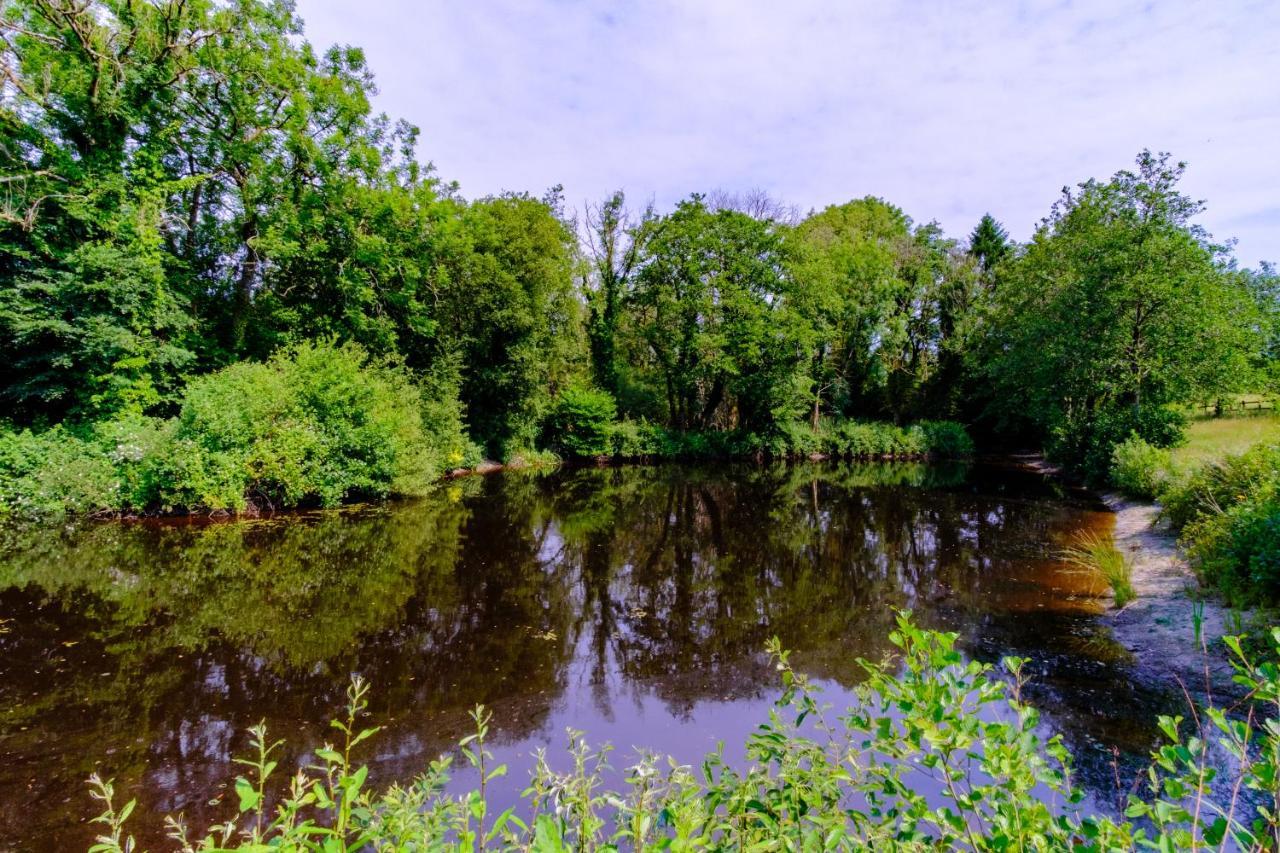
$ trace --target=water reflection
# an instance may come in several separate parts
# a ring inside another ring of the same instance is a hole
[[[506,795],[518,792],[532,747],[560,742],[563,725],[585,728],[594,739],[671,751],[690,761],[722,739],[735,745],[766,712],[775,684],[759,653],[767,637],[779,636],[798,664],[829,684],[833,700],[859,677],[856,657],[880,658],[895,609],[912,608],[923,624],[960,631],[971,654],[991,660],[1012,652],[1032,657],[1040,675],[1033,696],[1076,747],[1089,778],[1110,779],[1109,745],[1140,753],[1151,743],[1150,713],[1168,697],[1139,696],[1124,674],[1125,656],[1094,623],[1096,580],[1073,573],[1051,556],[1055,545],[1083,528],[1110,523],[1097,507],[1024,472],[981,466],[807,464],[697,468],[669,466],[563,470],[541,476],[515,473],[456,481],[428,499],[400,505],[236,523],[141,523],[49,531],[4,530],[0,580],[0,753],[0,785],[12,793],[0,806],[0,846],[78,845],[92,834],[79,820],[93,812],[82,781],[96,769],[140,797],[138,830],[158,836],[157,815],[180,810],[197,826],[228,816],[220,784],[232,775],[229,756],[245,749],[244,727],[261,719],[290,741],[286,767],[320,743],[350,673],[361,672],[375,684],[373,714],[386,726],[369,758],[377,781],[411,777],[467,729],[466,710],[480,701],[494,708],[501,758],[515,764]]]

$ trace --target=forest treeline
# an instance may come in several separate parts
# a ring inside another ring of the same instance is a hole
[[[865,197],[804,215],[762,194],[696,193],[667,212],[632,203],[620,192],[574,212],[559,189],[470,199],[417,158],[418,129],[373,111],[374,80],[362,50],[344,45],[321,51],[306,42],[291,3],[278,0],[15,0],[3,7],[3,99],[0,103],[0,418],[0,463],[9,507],[29,492],[76,509],[131,506],[239,508],[260,497],[275,505],[414,491],[444,470],[480,459],[539,455],[624,455],[956,452],[968,446],[962,429],[995,446],[1037,446],[1089,477],[1105,473],[1114,446],[1134,433],[1157,446],[1177,440],[1183,403],[1269,385],[1277,346],[1277,277],[1271,267],[1246,271],[1194,221],[1203,206],[1178,191],[1183,164],[1144,150],[1132,168],[1064,191],[1026,245],[1015,244],[989,215],[961,240],[879,198]]]

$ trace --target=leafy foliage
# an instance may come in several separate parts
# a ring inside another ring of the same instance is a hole
[[[616,405],[611,395],[597,389],[581,387],[571,387],[562,392],[547,423],[550,446],[570,456],[584,457],[608,455],[613,451],[613,427],[616,416]]]
[[[1133,433],[1158,446],[1166,446],[1179,434],[1172,416],[1164,407],[1216,389],[1232,388],[1248,377],[1256,304],[1232,276],[1223,273],[1220,251],[1190,220],[1202,207],[1176,191],[1185,166],[1171,163],[1168,156],[1142,152],[1135,171],[1119,171],[1108,183],[1089,181],[1065,193],[1025,251],[1001,278],[980,368],[992,384],[999,409],[1007,421],[1027,420],[1046,437],[1051,453],[1096,482],[1105,478],[1113,447]]]
[[[1013,247],[1006,229],[989,213],[984,215],[970,236],[969,245],[969,252],[978,262],[984,273],[990,275],[997,266],[1011,254]]]
[[[358,345],[298,344],[264,363],[242,362],[191,382],[182,397],[180,415],[168,421],[132,415],[101,422],[87,431],[73,432],[60,426],[39,434],[27,430],[0,435],[0,470],[6,490],[0,494],[0,509],[23,515],[141,511],[158,507],[232,511],[304,504],[332,506],[347,498],[421,494],[444,469],[463,463],[467,449],[456,411],[427,397],[402,367],[370,359]]]
[[[1270,604],[1280,601],[1280,446],[1260,445],[1245,453],[1204,465],[1182,480],[1174,483],[1161,494],[1165,515],[1182,535],[1182,540],[1205,580],[1221,588],[1233,601]]]
[[[863,665],[868,677],[856,687],[856,703],[843,713],[834,713],[775,641],[769,647],[784,689],[776,710],[747,742],[748,767],[736,768],[718,751],[705,757],[699,772],[645,752],[627,771],[625,788],[610,791],[603,782],[611,749],[590,747],[578,732],[569,731],[570,769],[557,772],[540,752],[521,806],[494,815],[486,788],[509,769],[495,764],[487,745],[490,715],[481,707],[472,714],[477,730],[460,743],[460,752],[479,777],[479,787],[458,797],[446,794],[451,758],[437,759],[415,782],[376,794],[366,786],[367,768],[353,763],[353,750],[378,732],[362,724],[369,686],[357,677],[349,688],[347,712],[334,725],[338,740],[316,750],[317,766],[301,770],[284,788],[276,780],[278,747],[259,726],[252,733],[256,756],[240,761],[248,770],[235,780],[237,816],[202,835],[171,817],[170,831],[181,849],[574,849],[773,849],[780,841],[799,849],[865,850],[1186,849],[1227,844],[1245,850],[1269,850],[1280,821],[1265,803],[1256,811],[1234,796],[1215,802],[1212,791],[1247,788],[1271,799],[1280,769],[1280,731],[1270,719],[1260,724],[1210,707],[1189,735],[1181,718],[1160,718],[1167,742],[1155,749],[1145,791],[1131,793],[1126,814],[1140,824],[1087,813],[1072,782],[1072,762],[1059,738],[1042,739],[1037,711],[1021,701],[1025,661],[1007,658],[1003,676],[989,665],[965,661],[955,647],[956,635],[922,631],[903,614],[891,636],[898,658]],[[133,845],[126,826],[134,801],[117,808],[113,783],[93,777],[93,793],[104,805],[96,853],[122,853]],[[1238,680],[1258,702],[1280,710],[1280,676],[1273,662],[1253,663],[1231,637]],[[1210,759],[1212,749],[1223,749],[1237,761],[1237,776],[1221,778]],[[274,791],[281,791],[274,811],[267,805]],[[1280,653],[1280,629],[1274,630],[1275,651]]]
[[[1129,496],[1146,500],[1153,500],[1160,494],[1169,476],[1172,457],[1167,449],[1153,446],[1134,433],[1113,448],[1110,478],[1111,484]]]
[[[1239,270],[1193,221],[1202,206],[1177,192],[1183,166],[1143,151],[1135,169],[1066,193],[1027,247],[1013,246],[1002,224],[985,215],[964,245],[881,198],[860,198],[804,216],[762,194],[696,193],[667,212],[629,210],[620,191],[575,217],[556,186],[540,197],[518,192],[470,200],[417,159],[418,129],[373,111],[374,80],[363,50],[348,46],[319,49],[307,42],[292,4],[279,0],[13,1],[1,11],[7,96],[0,105],[0,165],[6,175],[0,213],[0,400],[15,428],[42,431],[57,425],[89,442],[98,422],[171,416],[210,392],[201,377],[246,362],[222,403],[247,407],[238,417],[289,407],[261,365],[312,340],[355,343],[376,360],[395,360],[427,393],[425,454],[472,462],[611,452],[627,456],[820,453],[903,455],[933,452],[917,439],[835,424],[951,420],[998,444],[1037,444],[1096,483],[1106,479],[1115,446],[1134,433],[1158,448],[1177,440],[1175,404],[1272,382],[1280,323],[1274,269]],[[186,437],[192,453],[156,475],[178,477],[160,502],[246,506],[239,479],[265,503],[385,494],[386,484],[341,462],[343,476],[317,473],[324,440],[299,427],[274,433],[246,476],[239,461]],[[591,383],[613,397],[618,415],[607,430],[599,417],[585,445],[549,447]]]

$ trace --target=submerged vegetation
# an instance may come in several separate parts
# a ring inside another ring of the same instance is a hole
[[[251,733],[256,754],[240,762],[247,770],[235,780],[235,816],[206,832],[171,817],[170,836],[180,850],[487,849],[574,850],[744,849],[929,850],[1052,850],[1205,849],[1274,850],[1280,835],[1276,780],[1280,777],[1280,672],[1273,660],[1255,664],[1230,637],[1237,679],[1273,716],[1235,720],[1213,707],[1192,719],[1160,718],[1165,743],[1156,750],[1144,786],[1128,795],[1124,820],[1088,811],[1074,785],[1072,761],[1060,738],[1040,735],[1038,713],[1021,699],[1028,676],[1022,659],[1005,659],[1003,675],[958,654],[955,635],[921,630],[904,614],[890,636],[898,656],[880,663],[862,662],[867,677],[856,689],[854,705],[840,713],[830,707],[774,640],[768,651],[784,686],[776,709],[747,742],[748,767],[738,770],[716,751],[696,768],[642,752],[626,770],[626,787],[613,791],[604,783],[611,750],[590,746],[579,732],[569,731],[569,770],[541,751],[519,805],[495,814],[485,788],[508,772],[488,748],[490,714],[481,706],[474,711],[475,732],[460,743],[461,754],[480,782],[461,797],[445,793],[452,760],[442,756],[412,783],[374,792],[352,753],[379,730],[363,727],[369,685],[357,678],[349,689],[346,715],[333,723],[338,741],[315,750],[315,761],[285,782],[276,758],[279,747],[260,726]],[[135,803],[118,804],[113,784],[94,777],[94,793],[106,810],[95,820],[103,829],[94,853],[123,853],[133,848],[127,821]],[[1229,755],[1232,769],[1219,771],[1213,750]],[[1274,653],[1280,653],[1280,629],[1274,630]]]
[[[1159,448],[1178,441],[1183,403],[1269,387],[1275,372],[1277,279],[1270,267],[1244,271],[1194,221],[1202,206],[1178,192],[1183,164],[1143,151],[1133,168],[1064,193],[1027,245],[1016,245],[990,215],[963,241],[879,198],[864,197],[803,215],[761,194],[694,194],[668,211],[630,209],[621,191],[578,213],[566,209],[560,189],[469,199],[417,159],[417,129],[372,110],[373,74],[358,47],[313,48],[290,4],[275,2],[15,2],[3,9],[5,97],[0,103],[0,167],[6,175],[0,227],[0,512],[238,511],[416,493],[441,471],[487,459],[823,455],[895,457],[969,452],[971,436],[992,447],[1041,447],[1077,474],[1103,481],[1116,446],[1133,435]]]

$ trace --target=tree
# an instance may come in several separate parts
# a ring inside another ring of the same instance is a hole
[[[540,423],[557,391],[571,383],[584,366],[577,359],[583,348],[581,308],[574,287],[577,259],[573,232],[548,203],[523,194],[507,194],[470,203],[461,212],[458,254],[445,260],[440,275],[440,322],[450,331],[461,369],[461,394],[475,438],[501,458],[534,448]]]
[[[1224,268],[1222,252],[1192,220],[1203,206],[1176,191],[1185,166],[1144,150],[1137,159],[1137,171],[1120,171],[1106,184],[1091,180],[1064,194],[1024,252],[1002,278],[985,352],[985,369],[1007,421],[1027,418],[1058,458],[1096,478],[1105,473],[1112,446],[1133,431],[1155,444],[1169,443],[1178,433],[1163,406],[1237,386],[1248,375],[1249,355],[1256,350],[1254,306],[1245,288]]]
[[[584,284],[589,310],[588,332],[594,377],[597,384],[615,397],[620,395],[622,380],[618,349],[624,314],[623,310],[642,249],[640,238],[646,233],[646,225],[655,217],[650,205],[636,221],[626,207],[625,195],[620,189],[599,205],[588,205],[586,212],[587,231],[585,241],[590,260]]]
[[[782,237],[774,225],[731,210],[712,211],[696,195],[649,225],[634,294],[630,302],[638,333],[648,352],[650,380],[665,400],[664,419],[679,429],[737,428],[764,433],[795,416],[803,405],[803,352],[796,329],[801,317],[789,307],[792,290]]]
[[[164,250],[168,196],[183,185],[166,167],[173,133],[167,119],[204,43],[220,30],[221,20],[205,3],[96,3],[42,0],[6,4],[0,24],[0,67],[7,96],[0,102],[0,165],[5,175],[5,202],[0,208],[0,352],[4,364],[0,393],[19,420],[98,416],[123,408],[148,408],[169,399],[191,359],[189,293],[182,287]]]
[[[958,352],[970,328],[975,297],[973,267],[935,222],[916,227],[902,210],[878,198],[868,197],[828,208],[803,220],[793,232],[795,275],[803,286],[798,289],[797,305],[813,327],[810,373],[814,382],[810,419],[815,430],[822,410],[845,416],[887,415],[899,421],[914,415],[938,416],[937,408],[926,408],[931,400],[953,409],[950,390],[938,388],[941,381],[950,382],[958,372]]]
[[[990,277],[995,267],[1011,253],[1013,248],[1005,228],[988,212],[982,218],[970,236],[969,247],[969,254],[976,259],[984,275]]]

